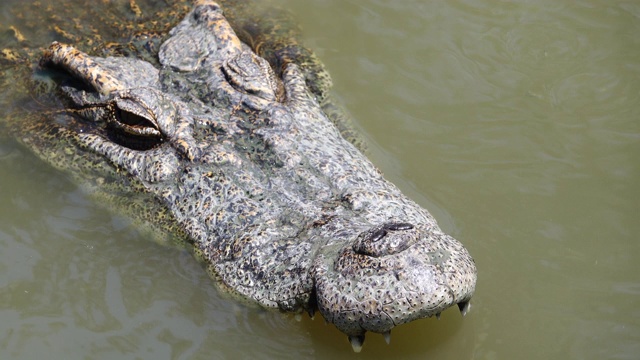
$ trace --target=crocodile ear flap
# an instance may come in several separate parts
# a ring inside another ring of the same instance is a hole
[[[279,65],[280,71],[284,72],[288,64],[293,63],[297,65],[305,80],[306,85],[316,99],[320,102],[326,99],[333,84],[331,77],[323,64],[312,51],[297,44],[290,44],[288,45],[273,45],[277,47],[277,50],[273,51],[269,60]]]
[[[292,104],[303,102],[314,101],[305,82],[304,76],[297,65],[293,63],[288,63],[283,71],[282,79],[286,95],[285,103]]]

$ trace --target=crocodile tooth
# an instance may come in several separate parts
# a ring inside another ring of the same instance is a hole
[[[391,335],[390,330],[388,331],[384,333],[383,332],[384,339],[387,344],[390,344],[391,339]]]
[[[362,335],[349,336],[349,340],[355,353],[360,353],[362,349],[362,348],[365,338],[364,334]]]
[[[299,322],[302,320],[302,315],[300,313],[296,313],[294,316],[295,320]]]
[[[314,320],[315,316],[315,310],[314,308],[310,308],[308,311],[309,317],[310,315],[311,320]]]
[[[436,313],[436,317],[439,321],[441,317],[441,313]]]
[[[465,316],[469,310],[470,308],[470,301],[465,301],[457,304],[462,315]]]

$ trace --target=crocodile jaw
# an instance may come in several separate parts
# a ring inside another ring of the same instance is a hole
[[[336,252],[330,250],[319,255],[314,263],[313,271],[319,311],[327,321],[332,323],[341,331],[348,334],[356,351],[361,344],[367,330],[387,335],[393,327],[418,319],[438,315],[448,307],[458,304],[464,316],[474,291],[477,277],[475,264],[468,252],[457,240],[432,227],[422,227],[416,226],[416,241],[404,250],[390,254],[367,254],[360,250],[357,242]]]

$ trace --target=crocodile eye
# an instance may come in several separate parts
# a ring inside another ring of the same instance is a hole
[[[113,125],[117,127],[128,134],[140,136],[160,137],[161,133],[154,122],[144,117],[128,111],[116,107],[114,113],[114,121]]]
[[[164,136],[158,127],[157,123],[150,113],[145,111],[144,112],[137,109],[124,109],[116,104],[111,104],[107,119],[109,139],[118,144],[134,150],[150,150],[161,144],[164,140]]]

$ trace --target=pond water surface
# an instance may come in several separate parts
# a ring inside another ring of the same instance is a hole
[[[90,202],[73,184],[9,140],[0,142],[0,359],[179,359],[266,358],[545,359],[637,359],[640,355],[640,38],[640,4],[636,1],[493,1],[282,0],[277,3],[290,8],[305,29],[306,44],[320,55],[334,78],[336,93],[349,110],[371,146],[371,158],[405,193],[431,211],[443,229],[464,243],[476,260],[479,278],[471,312],[462,319],[457,309],[444,312],[441,319],[425,319],[394,329],[390,346],[378,335],[370,333],[361,354],[353,354],[346,337],[318,317],[313,320],[249,308],[218,293],[200,266],[187,253],[150,243],[125,220]],[[4,32],[13,20],[7,8],[12,2],[0,3],[0,30]]]

